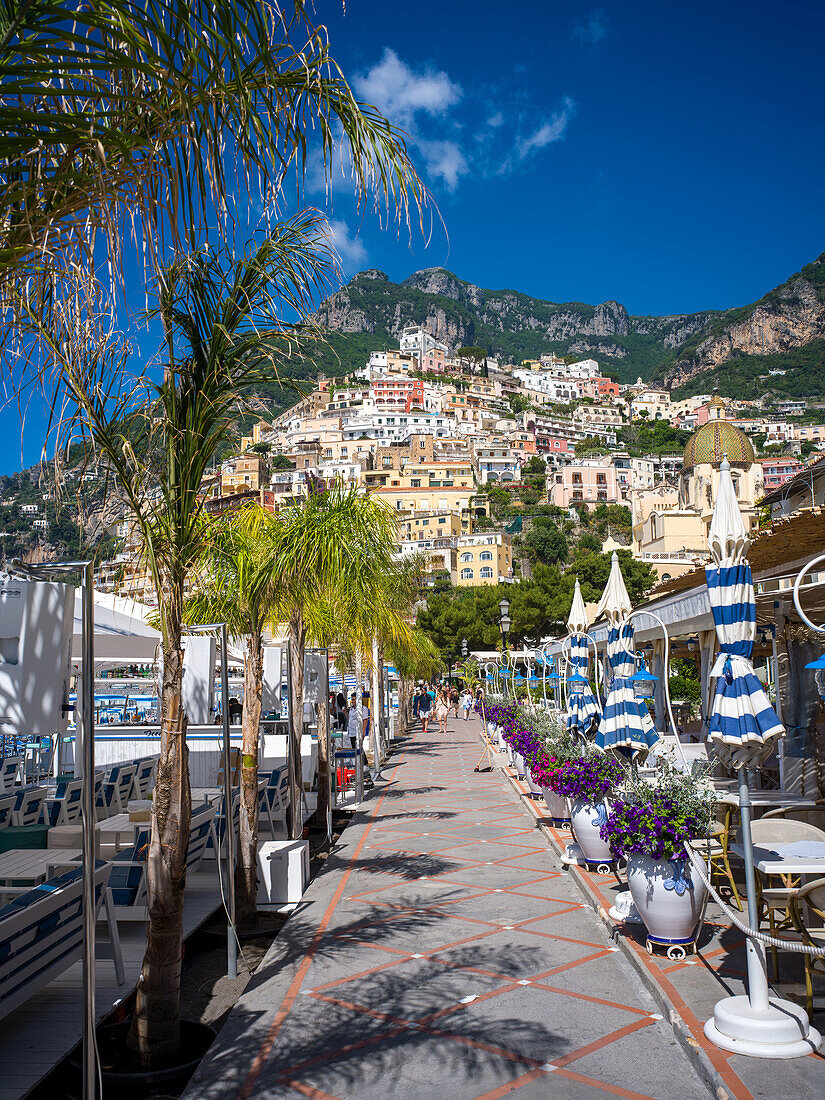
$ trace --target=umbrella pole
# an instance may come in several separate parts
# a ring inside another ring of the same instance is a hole
[[[741,833],[744,853],[746,892],[749,927],[756,929],[759,922],[751,827],[751,807],[749,782],[751,769],[743,767],[738,771]],[[753,1009],[761,1012],[768,1011],[769,999],[766,956],[764,944],[748,936],[746,943],[749,1000]]]
[[[746,941],[748,994],[725,998],[715,1004],[713,1017],[705,1023],[704,1031],[707,1038],[722,1049],[759,1058],[792,1058],[805,1056],[820,1049],[821,1038],[817,1030],[811,1027],[805,1010],[788,1000],[770,996],[764,945],[749,935]],[[758,930],[758,915],[751,829],[751,807],[749,782],[750,768],[742,767],[738,770],[741,826],[748,907],[748,926]]]

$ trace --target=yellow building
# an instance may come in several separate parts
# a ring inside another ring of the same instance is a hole
[[[399,542],[409,543],[424,542],[434,539],[451,538],[456,538],[462,534],[462,519],[459,512],[438,513],[433,511],[426,513],[404,514],[398,525],[398,536]]]
[[[690,437],[685,448],[678,487],[664,485],[632,493],[634,556],[651,564],[662,580],[691,569],[697,559],[705,559],[708,554],[707,543],[709,528],[718,491],[721,461],[726,456],[731,466],[731,475],[745,525],[751,533],[758,529],[758,515],[755,503],[764,493],[762,467],[755,460],[753,447],[743,431],[727,420],[724,402],[716,396],[710,403],[710,419]]]
[[[512,543],[511,536],[505,532],[485,532],[474,534],[465,534],[458,538],[456,545],[456,566],[452,579],[453,583],[459,586],[493,585],[512,578]]]

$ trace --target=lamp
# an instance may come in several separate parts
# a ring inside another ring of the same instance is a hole
[[[588,679],[577,671],[567,678],[567,690],[573,695],[583,695],[587,689],[589,683]]]
[[[820,697],[825,702],[825,653],[822,656],[804,666],[807,669],[811,669],[815,671],[815,678]]]
[[[468,643],[466,638],[462,638],[462,656],[466,659],[468,652]]]
[[[510,605],[506,598],[502,598],[499,605],[500,613],[500,620],[499,620],[502,637],[503,647],[503,652],[506,652],[507,644],[507,636],[509,632],[511,624],[511,620],[509,616]]]
[[[654,685],[660,678],[649,672],[643,658],[642,660],[642,666],[634,675],[629,678],[633,685],[636,698],[641,699],[651,699],[654,695]]]

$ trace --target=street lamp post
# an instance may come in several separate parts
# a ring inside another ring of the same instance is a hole
[[[461,650],[463,658],[466,660],[468,653],[468,643],[466,638],[462,638],[462,648]]]
[[[502,638],[502,664],[505,664],[507,648],[507,638],[511,624],[511,620],[509,616],[510,604],[504,597],[500,602],[499,606],[500,612],[500,618],[499,622]]]

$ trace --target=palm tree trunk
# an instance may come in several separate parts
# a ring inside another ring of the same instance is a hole
[[[303,729],[303,701],[304,667],[306,644],[306,630],[301,609],[295,609],[290,617],[289,632],[291,655],[290,700],[292,719],[292,738],[289,755],[290,770],[289,774],[291,811],[290,820],[290,839],[300,839],[303,834],[302,805],[303,798],[302,757],[301,745]]]
[[[182,702],[183,657],[180,630],[178,626],[167,632],[163,647],[163,676],[161,702],[161,742],[153,801],[151,835],[147,866],[148,907],[149,913],[146,949],[137,990],[134,1016],[127,1043],[145,1067],[175,1054],[180,1044],[179,996],[182,949],[182,915],[191,818],[191,797],[186,736],[187,721]]]
[[[260,722],[262,704],[263,656],[260,636],[249,635],[244,659],[244,700],[242,720],[242,749],[239,857],[235,874],[236,920],[241,929],[255,928],[257,922],[257,883],[258,817],[259,807],[258,784]]]

